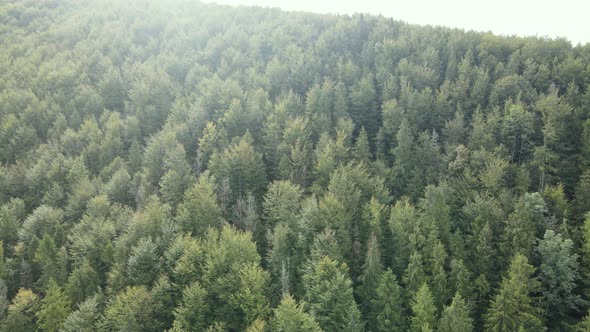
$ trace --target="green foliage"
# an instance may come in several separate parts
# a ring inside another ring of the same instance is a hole
[[[36,322],[36,315],[39,310],[40,304],[39,296],[30,290],[21,288],[13,299],[11,304],[9,305],[7,315],[2,325],[5,331],[25,332],[35,330]]]
[[[192,330],[194,331],[206,329],[206,319],[209,308],[206,302],[207,291],[201,287],[199,283],[197,282],[191,284],[184,289],[182,293],[182,303],[175,309],[174,314],[175,317],[173,326],[173,330],[184,331],[182,330],[188,331]]]
[[[64,264],[65,259],[65,254],[59,254],[54,241],[52,237],[46,233],[39,243],[35,252],[34,262],[41,266],[41,276],[37,282],[38,287],[41,289],[45,289],[52,278],[54,282],[57,282],[62,285],[65,281],[66,267]]]
[[[156,250],[158,249],[152,239],[148,237],[140,240],[131,250],[130,256],[127,265],[127,271],[129,282],[133,285],[143,285],[150,286],[157,276],[159,269],[159,262]]]
[[[551,230],[547,230],[542,240],[539,241],[537,249],[541,257],[541,263],[539,267],[539,280],[542,284],[543,290],[542,292],[547,303],[547,311],[549,318],[558,321],[570,312],[576,311],[581,304],[581,299],[579,295],[575,294],[576,288],[576,282],[579,277],[578,257],[573,251],[573,242],[569,239],[565,238]]]
[[[289,181],[277,181],[270,184],[264,197],[263,206],[265,217],[269,227],[271,228],[280,223],[293,227],[296,221],[295,218],[301,206],[302,194],[302,189]]]
[[[261,197],[264,191],[266,184],[266,179],[265,168],[262,159],[262,155],[256,151],[248,140],[246,134],[238,143],[230,147],[219,153],[214,153],[211,159],[209,167],[217,180],[228,178],[234,198],[244,195],[250,191],[257,197]]]
[[[458,292],[453,299],[450,305],[444,308],[439,321],[437,330],[443,332],[450,332],[454,331],[461,332],[468,332],[473,331],[473,319],[470,317],[469,306]]]
[[[436,309],[433,297],[427,284],[423,284],[421,286],[414,296],[411,305],[413,315],[411,318],[410,330],[412,331],[419,332],[434,331],[436,324]]]
[[[310,265],[309,270],[303,277],[305,292],[304,297],[307,309],[317,321],[322,329],[328,331],[337,330],[358,331],[362,331],[362,325],[360,319],[360,313],[354,300],[351,280],[348,276],[347,266],[344,264],[339,265],[338,263],[326,256],[314,260]]]
[[[69,314],[64,323],[62,329],[66,332],[89,332],[94,331],[98,328],[96,325],[100,317],[100,309],[99,304],[100,300],[100,296],[94,296],[79,304],[78,309]]]
[[[156,331],[160,330],[158,322],[154,320],[155,310],[154,299],[144,286],[132,286],[125,289],[114,297],[113,302],[106,307],[104,313],[104,318],[100,324],[102,329],[109,331]]]
[[[321,331],[319,326],[314,319],[314,318],[305,312],[302,305],[297,303],[291,296],[287,294],[283,298],[278,306],[274,309],[274,313],[271,322],[271,331],[275,331],[294,332],[298,331],[305,332],[317,332]]]
[[[217,196],[215,195],[213,179],[206,173],[200,176],[198,182],[184,193],[184,199],[179,205],[176,220],[180,225],[183,231],[189,232],[195,236],[199,236],[205,233],[208,227],[220,228],[223,224],[220,209],[217,202]]]
[[[38,326],[45,331],[52,332],[56,332],[61,330],[64,323],[70,312],[70,302],[67,296],[54,280],[50,278],[47,288],[45,296],[41,301],[39,310],[36,314],[38,321]]]
[[[578,323],[590,300],[590,88],[590,48],[558,38],[504,36],[439,27],[423,27],[372,15],[323,15],[185,1],[143,4],[103,1],[5,1],[0,4],[0,320],[0,331],[64,330],[69,331],[355,331],[456,330],[529,331],[585,329],[586,319]]]
[[[529,264],[526,257],[522,254],[517,254],[512,260],[507,274],[503,279],[499,289],[498,293],[493,300],[485,318],[485,326],[487,331],[514,331],[520,329],[540,331],[544,330],[542,315],[542,310],[538,307],[534,298],[534,294],[540,290],[540,283],[534,276],[535,268]]]
[[[381,255],[375,235],[372,235],[370,239],[369,238],[367,253],[363,267],[363,271],[359,279],[361,284],[358,288],[359,297],[364,305],[362,309],[363,313],[367,316],[370,316],[370,305],[377,297],[377,288],[380,281],[383,268],[381,262]],[[374,320],[368,320],[373,322]]]
[[[87,260],[84,260],[81,265],[74,269],[69,276],[65,287],[65,291],[71,301],[76,304],[81,303],[94,294],[99,288],[100,284],[100,280],[98,275]]]
[[[369,322],[369,326],[374,328],[375,331],[404,331],[406,326],[404,316],[404,309],[402,305],[401,289],[396,279],[396,276],[388,269],[382,273],[379,282],[375,291],[376,296],[371,303],[371,311],[373,320]]]

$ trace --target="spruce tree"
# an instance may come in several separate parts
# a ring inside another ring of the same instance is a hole
[[[381,255],[378,242],[376,237],[373,233],[369,240],[366,257],[363,266],[363,271],[359,279],[361,284],[358,288],[359,297],[363,305],[361,310],[367,319],[370,320],[371,311],[370,304],[376,299],[378,286],[380,281],[383,268],[381,262]]]
[[[522,254],[517,254],[512,260],[507,274],[503,279],[500,285],[498,293],[493,300],[485,318],[485,327],[486,331],[500,332],[509,331],[515,331],[522,329],[533,331],[544,331],[542,311],[537,305],[534,296],[540,289],[540,283],[534,276],[535,268],[529,264],[527,258]]]
[[[314,319],[314,318],[305,312],[302,305],[297,303],[289,294],[286,294],[281,301],[281,302],[274,310],[273,318],[271,319],[270,330],[274,332],[320,332],[321,330],[318,324]]]
[[[438,324],[438,331],[443,332],[470,332],[474,330],[473,321],[470,316],[469,307],[463,298],[459,293],[456,293],[450,305],[444,308]]]
[[[575,312],[583,302],[580,296],[576,292],[576,282],[579,278],[578,265],[578,255],[573,252],[573,242],[569,239],[564,239],[561,235],[557,234],[552,230],[547,230],[543,239],[539,241],[537,250],[541,258],[541,263],[539,267],[539,280],[542,285],[542,292],[547,302],[547,313],[552,323],[560,321],[570,313]]]
[[[376,296],[371,302],[371,314],[368,321],[368,328],[375,331],[383,332],[390,331],[392,332],[405,331],[406,327],[404,313],[404,309],[402,305],[401,289],[397,282],[395,274],[394,275],[390,269],[386,269],[381,275],[378,286],[375,291]]]
[[[306,307],[311,314],[317,321],[322,329],[328,331],[362,331],[362,325],[360,319],[360,314],[353,296],[352,282],[348,276],[348,269],[346,264],[340,264],[326,256],[324,256],[310,263],[309,271],[303,277],[303,281],[305,292],[304,300],[305,298]]]
[[[178,307],[174,311],[175,319],[173,325],[173,331],[195,331],[204,330],[207,325],[207,315],[209,309],[206,300],[207,292],[198,282],[194,282],[184,289],[182,293],[182,301]]]
[[[433,331],[436,327],[436,308],[434,304],[434,299],[427,284],[423,283],[419,289],[415,294],[411,304],[412,314],[410,327],[410,331],[415,332],[424,332]]]
[[[61,287],[51,278],[48,283],[48,287],[45,296],[41,301],[40,309],[36,314],[38,321],[38,326],[45,331],[52,332],[57,332],[61,330],[63,324],[70,312],[70,307],[71,303]]]

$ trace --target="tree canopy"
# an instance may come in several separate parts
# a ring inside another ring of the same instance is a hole
[[[9,0],[0,2],[0,324],[0,331],[415,331],[572,331],[589,329],[590,296],[590,45],[573,45],[564,38],[501,36],[490,33],[410,24],[375,15],[322,15],[257,7],[231,7],[197,1]]]

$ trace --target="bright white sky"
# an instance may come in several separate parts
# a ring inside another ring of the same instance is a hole
[[[327,13],[352,14],[356,12],[378,14],[411,23],[420,24],[441,25],[479,31],[491,31],[497,34],[512,35],[532,35],[554,37],[566,37],[574,44],[590,42],[590,0],[488,0],[484,1],[472,0],[358,0],[354,1],[346,0],[203,0],[207,2],[214,2],[232,5],[255,5],[265,7],[277,7],[287,10],[292,10]]]

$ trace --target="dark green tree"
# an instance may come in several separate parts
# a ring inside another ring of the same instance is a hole
[[[394,274],[389,269],[384,271],[381,275],[379,282],[375,291],[376,296],[371,303],[371,318],[368,322],[368,327],[376,331],[404,331],[406,327],[406,323],[404,318],[404,309],[402,305],[401,289]]]
[[[537,302],[534,297],[540,289],[541,284],[534,276],[535,268],[529,264],[526,257],[522,254],[517,254],[512,260],[507,274],[503,279],[500,285],[498,292],[492,301],[485,317],[485,329],[488,331],[516,331],[520,329],[539,331],[544,331],[543,318],[543,311],[537,306]]]

